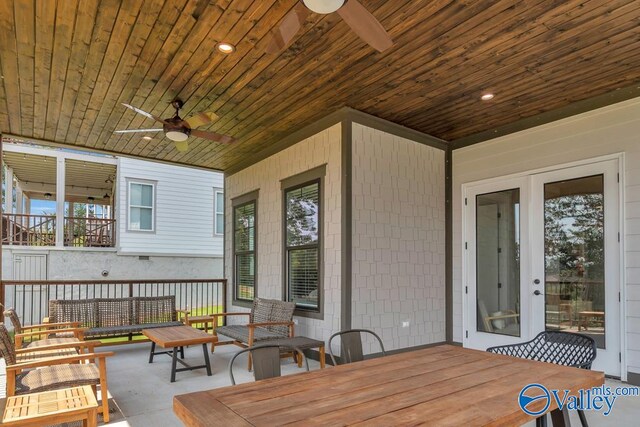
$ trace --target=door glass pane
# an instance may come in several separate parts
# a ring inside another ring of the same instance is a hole
[[[568,332],[578,332],[593,337],[600,349],[605,347],[604,223],[604,175],[593,176],[545,184],[544,190],[545,204],[545,321],[547,330],[560,330]]]
[[[476,259],[477,331],[514,336],[520,336],[520,213],[519,188],[491,193],[476,196]]]

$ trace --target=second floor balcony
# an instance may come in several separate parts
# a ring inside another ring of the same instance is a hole
[[[2,214],[2,245],[31,246],[98,247],[115,247],[115,219],[86,217],[73,217],[65,216],[63,225],[62,242],[57,241],[58,222],[55,215],[9,214]]]

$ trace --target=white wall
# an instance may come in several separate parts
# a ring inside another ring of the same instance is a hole
[[[462,341],[463,328],[462,317],[462,216],[461,185],[464,183],[552,166],[614,153],[625,153],[624,177],[624,223],[626,299],[627,354],[628,372],[640,373],[640,97],[617,104],[465,148],[453,151],[453,178],[454,306],[454,341]]]
[[[18,248],[14,249],[4,247],[3,252],[2,266],[3,270],[3,280],[14,280],[13,263],[13,254],[47,254],[47,280],[90,280],[163,279],[210,279],[223,278],[223,257],[213,257],[207,258],[199,257],[152,256],[147,260],[142,260],[137,256],[118,255],[114,250],[54,250],[38,250],[26,248]],[[102,276],[103,269],[109,272],[107,277]]]
[[[355,123],[353,127],[353,209],[352,327],[371,329],[379,334],[388,350],[403,348],[445,341],[445,155],[444,151]],[[369,339],[365,352],[376,352],[380,349]],[[402,327],[402,321],[409,321],[409,327]]]
[[[223,188],[223,175],[215,172],[126,158],[119,158],[118,173],[118,207],[117,212],[118,234],[116,243],[120,253],[151,254],[172,254],[202,256],[222,256],[223,236],[214,235],[214,188]],[[155,232],[127,231],[127,179],[156,181]]]
[[[326,175],[324,179],[324,199],[322,204],[324,212],[323,237],[324,241],[324,320],[299,317],[296,334],[327,340],[332,332],[340,330],[341,241],[341,125],[337,124],[241,171],[226,178],[225,208],[226,220],[226,277],[230,279],[228,308],[239,311],[244,309],[232,306],[233,285],[232,280],[232,218],[231,199],[255,190],[259,190],[257,221],[257,296],[265,298],[282,299],[283,293],[283,278],[282,274],[283,256],[282,228],[283,224],[281,180],[320,166],[326,163]]]

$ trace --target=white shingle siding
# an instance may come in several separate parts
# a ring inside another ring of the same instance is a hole
[[[461,185],[464,183],[562,164],[610,154],[624,153],[624,221],[626,298],[627,356],[628,372],[640,373],[640,262],[640,158],[640,97],[479,144],[453,152],[453,183],[454,301],[454,340],[462,341],[463,328],[462,319],[462,235],[461,230],[462,218]]]
[[[199,256],[222,256],[222,236],[214,236],[214,187],[223,188],[223,175],[216,172],[119,157],[118,174],[118,226],[119,234],[116,242],[119,253],[169,254]],[[132,232],[127,230],[128,201],[127,196],[127,179],[134,180],[155,181],[155,232]]]
[[[232,279],[232,199],[252,191],[259,189],[257,220],[257,296],[265,298],[282,299],[283,291],[283,255],[282,228],[283,224],[281,180],[320,166],[326,163],[326,174],[324,180],[324,198],[322,206],[324,214],[323,234],[324,242],[324,320],[305,318],[298,318],[299,323],[296,327],[296,334],[327,340],[332,333],[340,329],[341,271],[341,125],[337,124],[231,176],[226,179],[225,209],[226,217],[226,266],[225,277]],[[233,283],[230,279],[228,307],[232,310],[244,310],[232,305]]]
[[[353,209],[352,327],[371,329],[380,335],[389,350],[445,341],[445,155],[444,151],[354,123],[353,128]],[[368,339],[365,352],[378,352],[378,346]],[[411,326],[403,329],[402,322],[408,320]]]

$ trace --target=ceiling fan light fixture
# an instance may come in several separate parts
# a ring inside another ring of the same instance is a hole
[[[175,142],[180,142],[185,141],[188,139],[189,135],[186,133],[176,130],[171,130],[166,132],[166,137],[171,140]]]
[[[304,5],[313,12],[321,14],[327,14],[335,12],[343,6],[346,0],[303,0]]]
[[[224,54],[230,54],[234,52],[235,52],[235,46],[229,43],[223,42],[219,42],[216,46],[217,50],[220,52]]]
[[[175,146],[178,152],[186,152],[188,149],[188,143],[185,139],[184,141],[177,141],[175,142]]]

